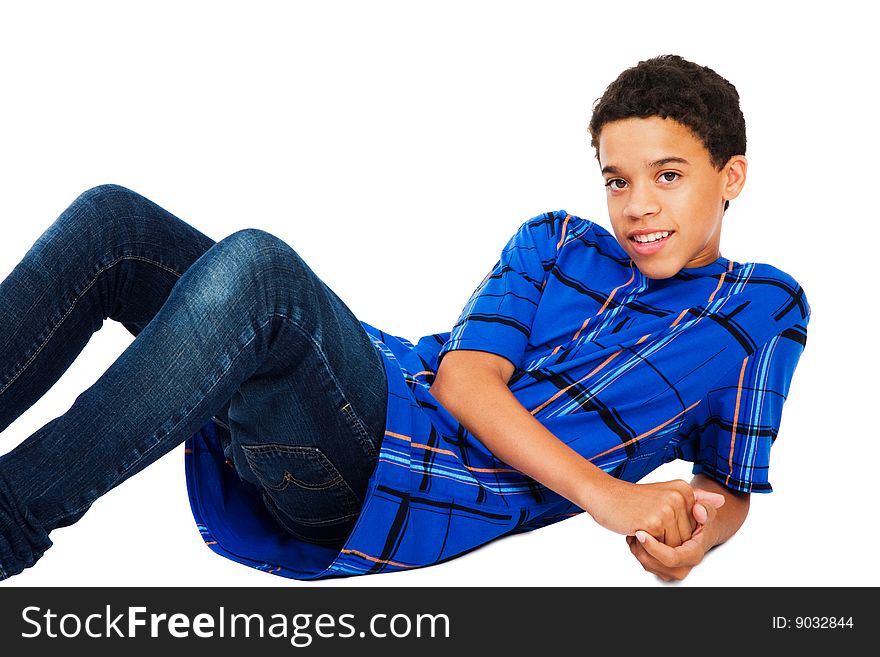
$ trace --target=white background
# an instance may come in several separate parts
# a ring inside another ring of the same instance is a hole
[[[600,176],[586,130],[593,102],[620,71],[654,55],[672,52],[713,68],[738,86],[748,127],[749,183],[725,216],[721,255],[739,261],[769,262],[793,275],[806,290],[813,311],[808,343],[791,388],[771,466],[772,495],[753,495],[751,515],[735,538],[711,553],[681,585],[879,585],[874,473],[878,459],[875,346],[873,265],[877,257],[876,106],[867,90],[876,83],[876,37],[859,3],[547,2],[248,2],[80,2],[5,3],[0,12],[0,272],[4,278],[38,237],[81,191],[100,183],[117,183],[138,191],[217,240],[243,227],[260,227],[286,240],[364,321],[409,339],[451,328],[465,302],[522,220],[558,208],[609,226]],[[445,564],[406,573],[304,583],[268,575],[216,556],[203,544],[192,520],[185,488],[181,446],[97,502],[78,524],[52,532],[54,545],[34,567],[0,585],[240,585],[263,586],[588,585],[665,586],[632,558],[623,538],[597,526],[586,514],[526,535],[505,538]],[[121,326],[109,320],[57,385],[1,435],[4,452],[72,405],[133,339]],[[690,478],[690,464],[673,463],[649,479]]]

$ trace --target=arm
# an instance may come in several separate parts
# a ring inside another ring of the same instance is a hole
[[[633,535],[637,529],[643,529],[673,545],[679,545],[690,537],[696,525],[692,512],[696,497],[690,485],[683,481],[637,484],[621,481],[609,475],[563,443],[523,407],[506,385],[514,371],[514,365],[505,358],[484,351],[456,350],[444,354],[430,392],[467,430],[484,444],[497,458],[568,499],[586,511],[601,525],[615,532]],[[719,502],[710,493],[705,498],[708,506]]]
[[[543,484],[583,508],[587,508],[590,489],[600,486],[607,475],[560,441],[522,406],[506,385],[514,370],[513,364],[505,358],[481,351],[458,350],[447,353],[442,360],[430,392],[469,432],[480,440],[497,458]]]

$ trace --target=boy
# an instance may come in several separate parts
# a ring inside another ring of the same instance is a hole
[[[451,332],[424,336],[415,345],[362,323],[382,355],[388,382],[388,413],[381,451],[357,523],[340,548],[283,555],[276,549],[274,562],[264,563],[222,523],[202,530],[212,549],[243,562],[291,577],[310,578],[408,569],[443,561],[506,534],[529,531],[587,510],[602,526],[626,535],[630,551],[644,568],[665,580],[683,579],[711,547],[728,539],[746,519],[750,492],[769,492],[768,459],[793,371],[805,343],[809,306],[797,281],[772,266],[733,262],[719,255],[722,215],[746,182],[745,129],[735,88],[714,72],[673,55],[649,60],[621,74],[596,104],[590,128],[606,187],[614,237],[598,225],[560,211],[534,217],[521,226],[469,300]],[[189,478],[197,500],[229,476],[201,445],[208,436],[190,442],[206,476]],[[658,466],[677,457],[695,462],[693,482],[633,483]]]
[[[741,343],[744,353],[731,379],[709,385],[701,422],[694,422],[681,442],[682,425],[669,443],[646,447],[651,432],[682,420],[681,415],[691,413],[696,396],[680,395],[687,386],[674,372],[688,371],[658,355],[615,376],[640,376],[637,368],[653,368],[644,381],[650,401],[654,387],[676,390],[675,400],[641,430],[626,427],[648,408],[624,414],[610,392],[595,408],[608,414],[605,426],[619,436],[620,444],[608,443],[606,450],[590,447],[593,457],[586,461],[532,419],[499,381],[508,382],[514,370],[510,351],[451,353],[439,370],[432,391],[496,456],[586,509],[602,526],[626,534],[629,548],[645,569],[666,580],[683,579],[709,549],[731,537],[746,519],[750,492],[768,492],[767,459],[793,371],[804,345],[809,308],[796,281],[770,266],[738,265],[719,256],[722,215],[746,182],[745,127],[734,87],[715,73],[673,55],[641,62],[613,82],[596,105],[589,129],[606,186],[609,214],[617,243],[608,248],[608,234],[594,226],[577,231],[602,257],[577,280],[559,274],[541,283],[545,295],[558,280],[601,306],[593,318],[584,303],[584,331],[591,321],[600,323],[584,340],[604,347],[610,361],[630,353],[657,328],[674,326],[687,317],[710,318]],[[674,456],[697,462],[691,487],[681,482],[641,486],[626,485],[602,472],[633,480]],[[590,463],[623,446],[635,448],[627,460],[644,459],[651,463],[635,474],[628,462],[605,464],[601,470]],[[705,350],[697,366],[712,368],[713,351],[722,344],[695,331],[687,350]],[[556,344],[553,353],[569,348],[546,329],[537,339],[533,329],[528,344]],[[633,342],[612,334],[653,315],[664,319],[644,321]],[[477,345],[460,323],[453,331],[453,345]],[[561,393],[596,378],[592,372],[576,383],[573,375],[556,383]],[[747,316],[762,298],[774,314]],[[600,394],[586,383],[576,394],[581,400]],[[507,312],[525,322],[530,313],[524,308]],[[704,302],[702,307],[679,302],[678,296]],[[740,303],[724,289],[745,293]],[[756,288],[754,301],[745,291],[748,285]],[[752,343],[757,333],[772,339]],[[621,285],[611,288],[615,269]],[[592,281],[609,276],[605,287]],[[486,316],[487,325],[504,319]],[[744,312],[739,326],[734,314]]]
[[[186,478],[200,534],[212,551],[277,576],[313,579],[419,568],[455,557],[503,535],[527,532],[586,511],[602,526],[627,536],[629,547],[642,566],[665,580],[684,578],[710,548],[726,540],[743,524],[750,492],[769,492],[768,461],[783,403],[805,342],[810,306],[795,279],[765,264],[736,263],[719,255],[721,218],[746,181],[744,125],[735,89],[719,75],[675,56],[654,58],[624,72],[603,94],[589,124],[607,190],[613,235],[596,224],[559,210],[523,222],[502,252],[500,259],[476,288],[451,332],[423,336],[416,345],[359,321],[285,243],[262,231],[242,230],[216,244],[140,195],[118,186],[102,186],[83,195],[27,256],[1,288],[10,332],[24,347],[39,343],[45,321],[28,290],[52,285],[52,298],[64,303],[64,279],[108,248],[103,240],[149,246],[158,253],[131,256],[138,285],[107,287],[101,307],[132,309],[117,316],[138,338],[71,409],[0,460],[0,580],[31,566],[51,544],[47,533],[58,526],[76,522],[93,500],[186,438]],[[50,384],[55,373],[29,368],[32,359],[25,348],[0,354],[15,366],[0,392],[0,428],[9,423]],[[659,465],[679,457],[695,463],[692,482],[634,483]],[[71,258],[66,246],[96,233],[96,226],[112,226],[84,257]],[[30,280],[66,253],[72,273],[41,281]],[[139,262],[174,262],[179,281]],[[139,304],[122,291],[156,293]],[[107,397],[125,393],[128,405],[107,403]],[[45,341],[41,345],[56,350],[70,342]]]

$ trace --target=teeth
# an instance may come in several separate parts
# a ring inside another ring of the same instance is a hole
[[[651,234],[641,235],[635,235],[634,240],[641,243],[645,243],[652,242],[665,237],[669,235],[669,231],[665,231],[661,232],[656,232]]]

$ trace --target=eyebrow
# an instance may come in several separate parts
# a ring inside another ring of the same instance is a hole
[[[647,164],[647,168],[652,169],[661,167],[671,163],[675,163],[688,165],[691,163],[682,157],[665,157],[649,163]],[[601,173],[604,174],[608,173],[616,175],[620,175],[620,169],[617,167],[612,165],[608,165],[602,168]]]

